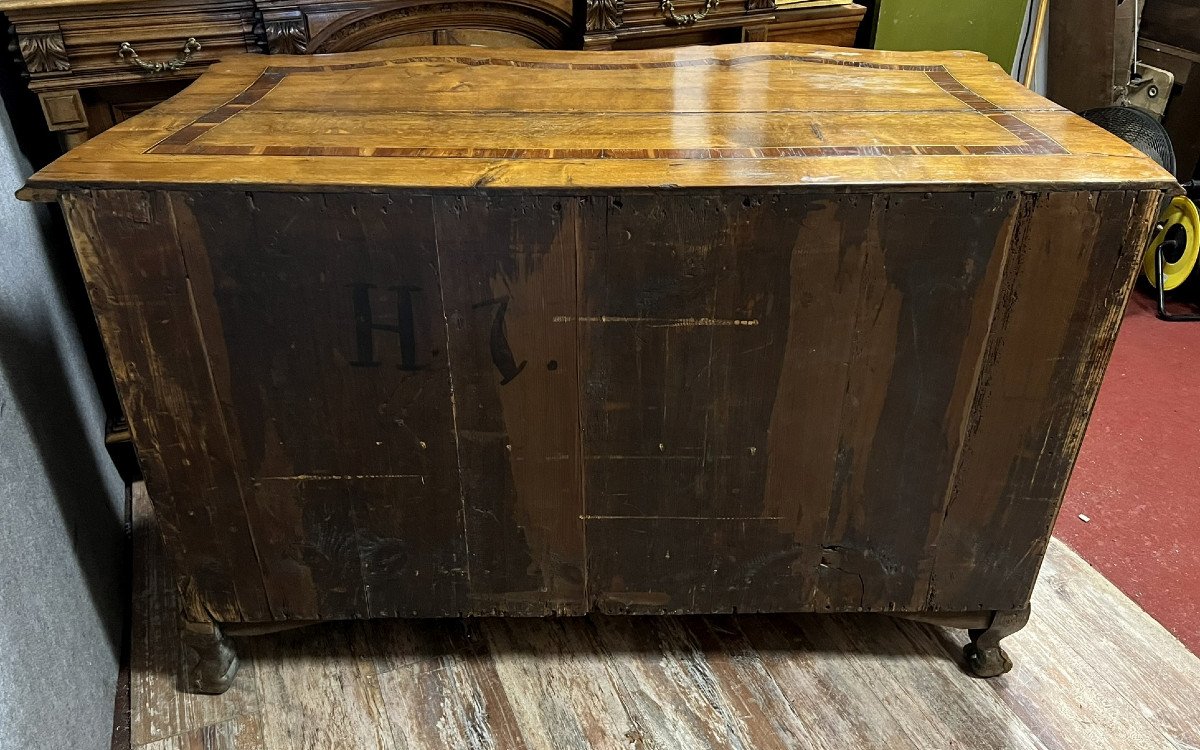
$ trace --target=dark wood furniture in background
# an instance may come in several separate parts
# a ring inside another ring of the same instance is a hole
[[[1175,75],[1175,90],[1167,108],[1163,122],[1172,140],[1176,155],[1177,165],[1176,173],[1181,180],[1200,179],[1200,3],[1196,0],[1147,0],[1143,14],[1138,57],[1145,63],[1169,70]]]
[[[1076,112],[1112,105],[1126,89],[1129,83],[1136,42],[1134,38],[1136,2],[1129,0],[1051,0],[1048,10],[1048,44],[1046,65],[1048,98]]]
[[[703,19],[671,21],[658,0],[569,0],[0,0],[0,9],[12,23],[13,47],[29,75],[30,88],[38,94],[46,122],[68,149],[176,93],[214,61],[237,52],[269,52],[274,54],[333,53],[394,46],[462,44],[501,47],[564,49],[640,48],[771,40],[851,46],[865,9],[858,5],[776,9],[774,0],[717,0]],[[703,11],[704,0],[677,0],[675,16]]]
[[[1024,624],[1031,592],[1153,219],[1174,180],[1129,145],[1025,89],[976,53],[881,53],[780,43],[603,53],[425,47],[319,58],[243,56],[218,64],[182,94],[79,147],[31,179],[24,195],[62,204],[185,602],[194,689],[220,691],[237,665],[224,635],[326,619],[411,616],[797,611],[890,613],[971,628],[968,665],[982,676],[1009,668],[998,641]]]
[[[662,0],[587,0],[584,49],[637,49],[670,47],[694,44],[733,43],[745,41],[775,41],[852,46],[866,9],[859,5],[777,8],[774,0],[725,0],[716,3],[704,17],[692,22],[674,22],[664,13]],[[686,13],[703,13],[704,2],[675,2],[675,18]]]

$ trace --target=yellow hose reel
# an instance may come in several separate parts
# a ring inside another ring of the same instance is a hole
[[[1184,196],[1177,196],[1170,203],[1160,217],[1161,228],[1152,239],[1143,267],[1143,273],[1153,286],[1158,287],[1157,258],[1161,250],[1163,256],[1163,290],[1167,291],[1175,289],[1187,279],[1194,269],[1200,256],[1200,216],[1194,203]]]

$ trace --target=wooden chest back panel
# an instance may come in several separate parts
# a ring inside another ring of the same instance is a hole
[[[1159,190],[1023,194],[1010,191],[889,195],[786,193],[614,193],[609,196],[82,192],[62,198],[170,543],[214,615],[231,621],[405,615],[635,611],[1008,609],[1024,604],[1074,458]]]

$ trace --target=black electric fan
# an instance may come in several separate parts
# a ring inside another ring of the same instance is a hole
[[[1199,315],[1169,313],[1166,308],[1165,293],[1178,287],[1192,275],[1200,258],[1200,216],[1194,203],[1186,196],[1176,196],[1166,207],[1159,218],[1143,267],[1144,276],[1157,291],[1159,318],[1170,321],[1200,321]],[[1176,170],[1176,159],[1168,133],[1154,115],[1134,107],[1110,106],[1084,111],[1082,116],[1137,148],[1173,175]]]

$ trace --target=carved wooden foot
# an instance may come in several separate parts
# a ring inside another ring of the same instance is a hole
[[[239,668],[239,661],[232,643],[215,622],[195,622],[181,620],[182,657],[182,673],[185,689],[191,692],[214,695],[223,693],[229,689]]]
[[[985,678],[999,676],[1009,671],[1012,667],[1012,662],[1000,645],[1001,639],[1013,634],[1025,626],[1030,614],[1030,608],[1027,604],[1022,610],[998,611],[993,614],[990,623],[986,628],[968,630],[971,641],[964,648],[967,667],[974,675]]]

